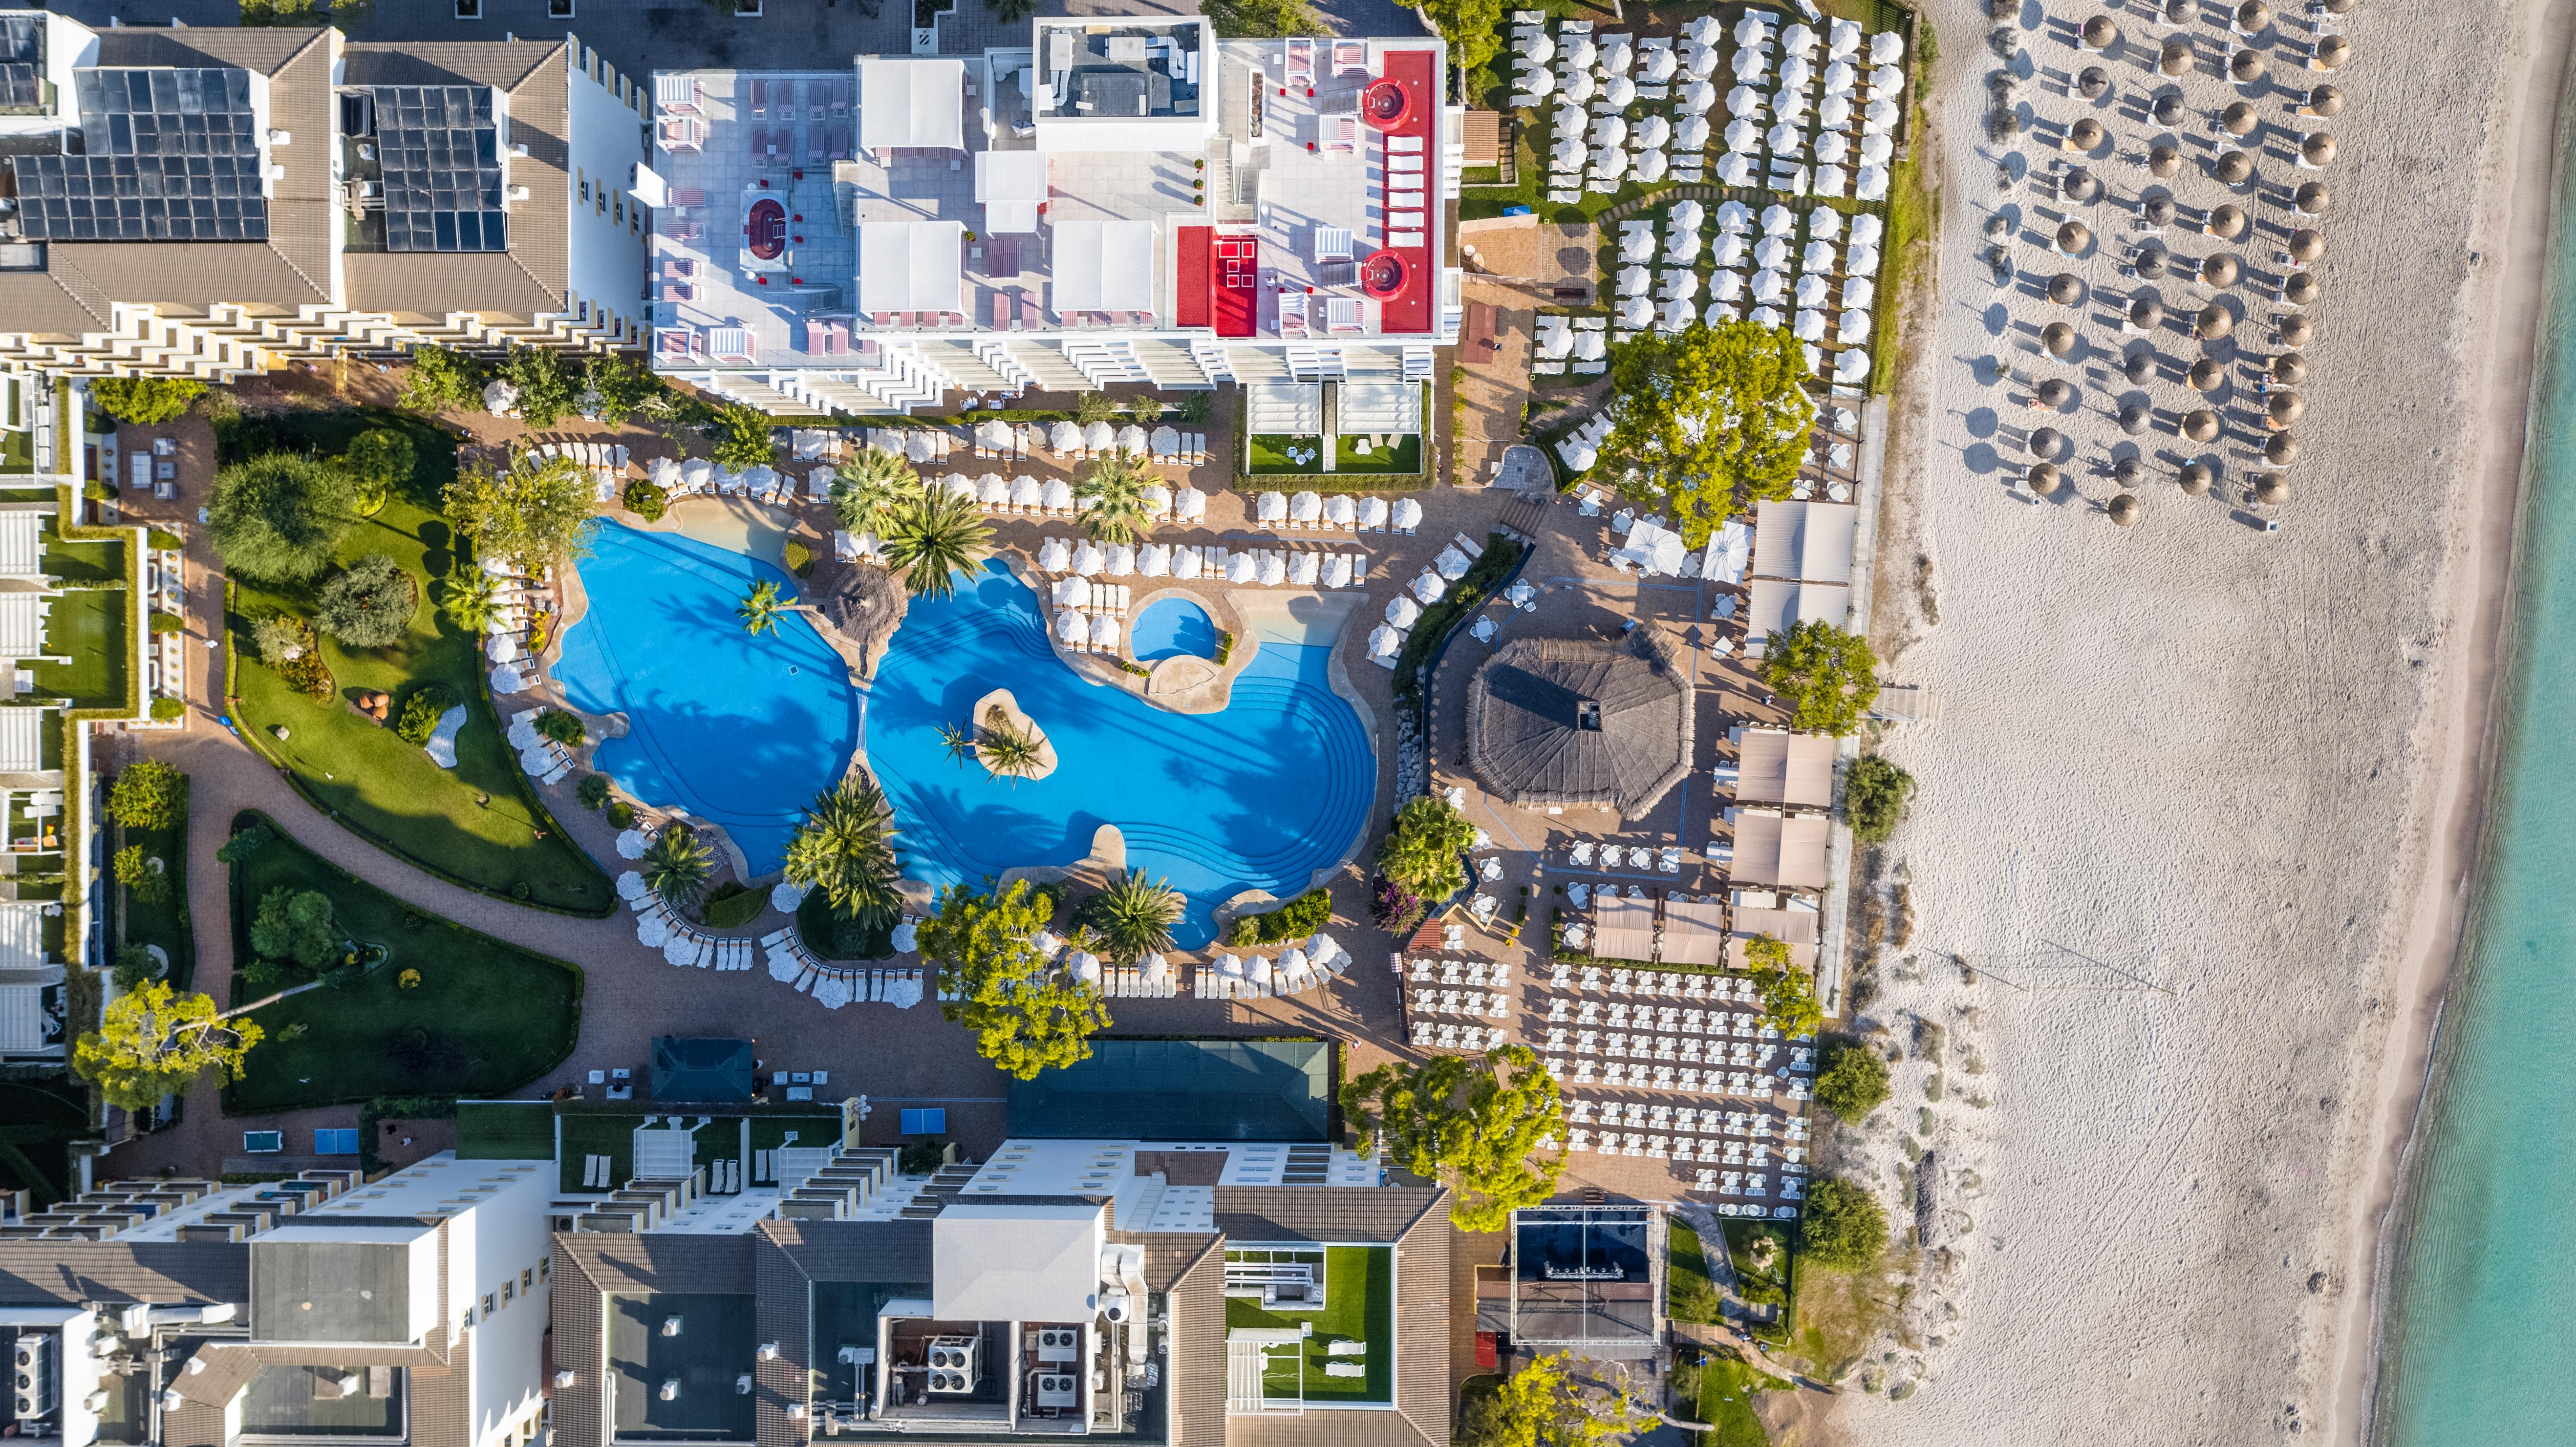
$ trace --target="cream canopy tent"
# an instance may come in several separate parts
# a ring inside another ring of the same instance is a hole
[[[1157,223],[1150,221],[1066,221],[1056,225],[1053,264],[1055,306],[1058,311],[1149,311],[1153,303],[1153,262],[1157,247]]]
[[[975,153],[976,198],[984,207],[987,233],[1032,233],[1038,230],[1040,204],[1048,199],[1047,153],[1036,151],[984,151]]]
[[[963,224],[955,221],[922,221],[914,222],[862,222],[859,227],[859,310],[866,312],[932,311],[955,312],[960,307]]]
[[[859,62],[860,147],[869,150],[909,147],[963,149],[963,60],[874,57]]]

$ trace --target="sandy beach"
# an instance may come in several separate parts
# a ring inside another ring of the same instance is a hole
[[[1986,1443],[2005,1420],[2018,1441],[2359,1440],[2365,1426],[2381,1225],[2398,1176],[2476,836],[2546,224],[2554,118],[2566,72],[2571,3],[2362,4],[2340,21],[2355,59],[2329,77],[2297,69],[2305,7],[2285,7],[2270,83],[2241,91],[2279,130],[2331,129],[2340,144],[2318,282],[2293,495],[2268,536],[2244,521],[2245,438],[2204,449],[2148,434],[2139,526],[2111,526],[2107,458],[2069,461],[2070,490],[2043,504],[2015,487],[2028,383],[2064,376],[2095,412],[2122,391],[2116,328],[2084,322],[2092,358],[2047,359],[2035,331],[2064,312],[1990,286],[1981,255],[1999,201],[2063,215],[2029,189],[1997,194],[1999,153],[2046,154],[2048,128],[2098,113],[2113,138],[2098,229],[2108,246],[2157,128],[2129,98],[2159,85],[2144,6],[2119,7],[2118,104],[2096,113],[2047,83],[2088,62],[2067,40],[2094,8],[2053,5],[2021,42],[2038,71],[2016,141],[1989,142],[1985,4],[1946,0],[1929,8],[1944,45],[1929,146],[1943,181],[1936,293],[1910,345],[1873,628],[1892,678],[1930,690],[1941,717],[1886,740],[1922,790],[1879,875],[1913,912],[1911,939],[1889,952],[1862,1022],[1905,1051],[1892,1103],[1845,1141],[1846,1169],[1875,1184],[1897,1220],[1929,1228],[1899,1331],[1820,1415],[1826,1440]],[[2174,129],[2205,162],[2214,107],[2240,94],[2205,69],[2185,85],[2195,113]],[[2185,495],[2173,467],[2206,449],[2230,460],[2210,497]],[[2251,206],[2257,230],[2236,249],[2263,268],[2286,234],[2281,208]],[[2329,78],[2348,96],[2332,123],[2292,117],[2295,92]],[[2202,166],[2172,187],[2187,207],[2221,200]],[[2293,186],[2308,176],[2267,158],[2257,180]],[[2203,21],[2186,32],[2217,55],[2224,29]],[[2190,362],[2192,340],[2158,334],[2157,351]],[[2051,269],[2043,249],[2018,245],[2023,272]],[[2198,405],[2159,380],[2156,408]]]

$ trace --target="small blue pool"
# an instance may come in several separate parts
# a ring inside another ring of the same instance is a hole
[[[809,800],[841,779],[859,739],[859,706],[844,663],[800,613],[782,614],[775,631],[755,638],[744,629],[734,610],[753,583],[766,578],[791,598],[799,593],[795,578],[763,561],[684,537],[599,521],[587,535],[591,552],[577,564],[588,607],[568,633],[553,675],[573,705],[590,713],[625,712],[630,731],[597,747],[595,764],[639,800],[677,808],[725,827],[756,876],[777,869]]]
[[[1136,660],[1148,664],[1176,656],[1188,655],[1214,659],[1217,647],[1216,630],[1210,616],[1196,602],[1177,596],[1156,601],[1135,615],[1130,636]]]

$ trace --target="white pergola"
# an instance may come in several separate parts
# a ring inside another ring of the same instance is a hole
[[[956,312],[961,309],[963,224],[955,221],[912,221],[908,222],[862,222],[859,227],[858,285],[859,311],[867,313],[935,311]]]
[[[872,151],[895,148],[963,149],[963,60],[949,59],[877,57],[860,61],[860,147]]]
[[[1030,151],[982,151],[975,153],[976,199],[984,205],[987,233],[1032,233],[1038,229],[1039,205],[1049,198],[1049,182],[1046,152]]]
[[[1056,226],[1052,269],[1056,311],[1147,311],[1153,308],[1153,261],[1158,241],[1156,222],[1147,220],[1065,222]]]

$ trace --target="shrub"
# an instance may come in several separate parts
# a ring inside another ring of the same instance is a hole
[[[407,968],[399,973],[396,980],[397,987],[401,989],[416,989],[421,982],[421,975],[417,969]]]
[[[158,860],[148,858],[142,845],[129,845],[117,851],[112,860],[113,875],[118,883],[128,889],[135,899],[147,905],[156,905],[167,900],[171,893],[166,874],[150,866]]]
[[[1840,1041],[1825,1050],[1813,1089],[1814,1101],[1845,1121],[1858,1122],[1887,1099],[1890,1092],[1887,1066],[1877,1053],[1856,1041]]]
[[[251,638],[255,655],[273,666],[299,657],[311,647],[311,634],[304,620],[291,615],[273,614],[253,619],[251,625]]]
[[[516,901],[525,902],[532,896],[531,886],[524,880],[512,882],[509,892],[510,897]]]
[[[544,737],[568,747],[579,747],[585,742],[586,731],[578,715],[562,709],[548,709],[540,714],[535,722],[536,731]]]
[[[436,731],[439,719],[461,701],[452,689],[440,683],[429,683],[416,688],[405,701],[395,726],[397,735],[415,746],[425,746]]]
[[[576,788],[576,795],[582,804],[594,810],[601,808],[609,798],[611,785],[607,775],[599,773],[593,773],[583,776]]]
[[[1848,1181],[1830,1178],[1816,1182],[1810,1189],[1805,1214],[1801,1222],[1801,1248],[1804,1258],[1818,1265],[1840,1270],[1859,1270],[1874,1262],[1887,1243],[1888,1223],[1884,1209],[1865,1189]]]
[[[1072,420],[1087,428],[1092,423],[1114,421],[1120,415],[1117,404],[1105,392],[1083,392],[1077,397]]]
[[[1869,755],[1858,760],[1846,771],[1845,798],[1846,818],[1856,837],[1866,842],[1877,843],[1888,839],[1901,819],[1916,784],[1909,772],[1878,755]]]
[[[710,928],[731,929],[748,924],[765,910],[768,904],[767,893],[738,883],[727,883],[709,894],[703,906],[704,921]]]
[[[167,697],[153,699],[151,706],[151,718],[157,722],[175,722],[184,716],[185,706],[181,699]]]
[[[256,823],[232,835],[216,853],[217,861],[228,865],[239,861],[274,841],[275,834],[266,823]]]
[[[815,558],[811,549],[802,540],[790,539],[783,545],[782,560],[787,570],[801,579],[810,577],[815,564]]]
[[[1282,907],[1266,913],[1239,917],[1235,922],[1232,943],[1241,946],[1255,946],[1304,940],[1323,929],[1331,918],[1331,902],[1328,890],[1317,888],[1295,897]]]
[[[273,667],[282,679],[313,702],[328,703],[336,692],[336,679],[316,651],[309,651]]]
[[[898,1158],[898,1172],[907,1175],[928,1175],[937,1171],[945,1160],[945,1141],[935,1140],[908,1143],[900,1147]]]
[[[149,758],[129,766],[118,775],[110,795],[108,809],[113,820],[127,828],[161,830],[178,828],[185,820],[188,806],[188,776],[171,764]]]
[[[717,436],[712,451],[712,460],[720,467],[733,472],[741,472],[770,462],[774,455],[772,418],[760,409],[742,404],[728,404],[716,419]]]
[[[482,367],[468,355],[442,347],[424,346],[414,351],[399,405],[407,409],[434,415],[443,410],[481,411]]]
[[[147,949],[139,944],[129,943],[120,947],[116,953],[112,970],[114,982],[120,993],[133,991],[155,978],[158,970]]]
[[[341,940],[329,897],[319,892],[279,886],[268,891],[259,902],[250,931],[252,948],[261,959],[287,961],[317,969],[329,964],[341,951]]]
[[[1722,1319],[1722,1295],[1705,1274],[1676,1267],[1671,1270],[1669,1281],[1669,1312],[1674,1319],[1686,1322],[1714,1324]]]
[[[636,820],[636,811],[631,803],[622,799],[610,801],[606,811],[606,818],[611,825],[622,831],[633,827]]]
[[[408,630],[419,603],[419,586],[409,572],[388,555],[369,554],[330,579],[320,591],[316,615],[317,627],[351,648],[382,648],[398,642]]]
[[[1191,391],[1185,395],[1180,405],[1179,416],[1183,423],[1193,426],[1206,426],[1213,417],[1214,395],[1213,391]]]
[[[335,463],[272,453],[219,471],[207,511],[208,531],[229,572],[259,582],[300,582],[320,575],[356,519],[359,487],[346,470]]]
[[[171,634],[185,632],[185,621],[177,615],[153,609],[149,618],[149,630],[155,634]]]
[[[1421,895],[1432,898],[1445,898],[1467,884],[1462,855],[1473,843],[1475,829],[1447,799],[1426,795],[1409,800],[1397,813],[1394,826],[1381,843],[1376,862],[1386,877]]]
[[[628,484],[623,495],[624,507],[649,522],[659,520],[666,515],[668,503],[666,490],[648,479],[635,479]]]
[[[342,465],[359,485],[359,509],[370,515],[381,510],[390,497],[410,483],[416,467],[416,450],[410,436],[390,428],[375,428],[361,433],[351,442],[342,459]]]
[[[515,408],[521,420],[531,428],[550,428],[574,409],[579,394],[574,375],[564,366],[562,354],[550,347],[511,347],[500,373],[519,391]]]
[[[1422,899],[1395,881],[1381,877],[1375,884],[1372,902],[1372,920],[1380,929],[1399,936],[1406,935],[1418,927],[1427,913],[1427,906]]]
[[[89,385],[89,398],[103,413],[124,423],[149,426],[172,420],[185,413],[193,399],[208,391],[204,383],[168,378],[109,378],[93,379]]]

